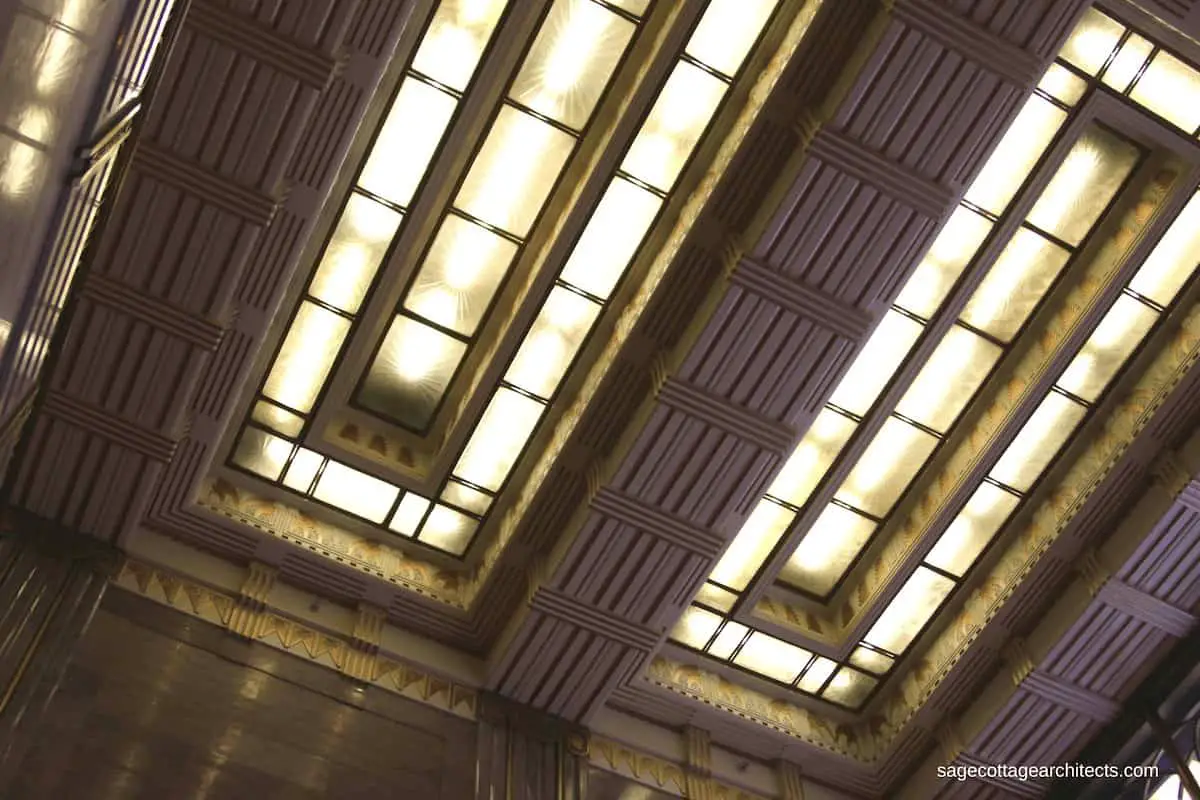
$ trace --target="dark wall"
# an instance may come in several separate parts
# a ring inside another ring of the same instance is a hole
[[[473,723],[371,688],[359,693],[347,680],[329,670],[259,645],[241,642],[225,632],[123,592],[111,590],[77,650],[6,798],[203,800],[308,798],[412,798],[416,800],[459,800],[473,793],[475,734]]]

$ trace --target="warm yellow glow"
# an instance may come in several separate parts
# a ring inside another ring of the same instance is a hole
[[[946,433],[1002,354],[999,347],[960,326],[951,326],[896,407],[897,412],[940,433]]]
[[[359,194],[351,194],[312,281],[309,294],[349,313],[357,312],[376,273],[401,220],[401,215],[393,210]]]
[[[482,492],[454,481],[449,481],[443,490],[440,499],[444,502],[477,514],[485,514],[490,506],[492,501],[491,497]]]
[[[835,495],[840,500],[873,515],[884,516],[891,508],[936,447],[937,441],[934,437],[894,417],[888,417]]]
[[[1078,210],[1082,204],[1085,194],[1100,171],[1103,159],[1101,152],[1087,136],[1074,145],[1062,164],[1038,199],[1028,218],[1030,222],[1045,231],[1066,240],[1069,244],[1077,244],[1091,224],[1071,226],[1070,222],[1079,216]]]
[[[264,394],[277,402],[302,413],[310,411],[331,367],[350,325],[349,321],[311,303],[305,302],[301,305],[272,368],[264,387]]]
[[[552,396],[600,311],[599,305],[581,296],[557,286],[552,291],[505,374],[505,381],[547,400]]]
[[[561,280],[595,296],[607,299],[630,262],[657,214],[661,203],[658,197],[618,176],[613,179],[587,224],[560,274]]]
[[[731,610],[738,596],[707,581],[696,595],[696,601],[727,612]]]
[[[1050,393],[1031,415],[990,473],[993,479],[1022,491],[1028,490],[1071,435],[1085,414],[1084,407],[1056,393]]]
[[[1159,51],[1137,82],[1130,95],[1133,100],[1190,134],[1200,127],[1200,74],[1194,69],[1165,51]]]
[[[572,151],[576,139],[546,123],[509,106],[503,105],[457,196],[456,207],[486,222],[519,236],[526,235]]]
[[[681,62],[676,65],[624,159],[622,170],[666,192],[670,190],[725,93],[727,85],[710,74],[686,62]]]
[[[254,428],[246,428],[243,433],[233,456],[234,463],[273,482],[278,478],[293,448],[290,442]]]
[[[849,662],[875,674],[883,674],[890,670],[894,661],[889,657],[883,654],[865,647],[859,646],[853,652]]]
[[[441,368],[451,354],[451,347],[455,342],[437,330],[414,321],[405,326],[404,334],[395,338],[395,348],[389,356],[397,377],[405,382],[414,383],[426,380]]]
[[[749,630],[746,626],[736,622],[728,621],[707,651],[716,658],[725,660],[732,656],[733,652]]]
[[[368,371],[358,396],[360,403],[406,425],[420,427],[428,424],[466,351],[465,343],[412,317],[396,315]]]
[[[578,130],[583,127],[608,83],[635,29],[633,24],[591,0],[556,0],[544,22],[510,90],[510,97],[527,107]]]
[[[251,416],[255,421],[289,437],[299,437],[303,427],[304,419],[267,402],[259,401],[255,405]]]
[[[1060,101],[1070,106],[1074,106],[1081,99],[1087,88],[1087,82],[1073,72],[1059,64],[1055,63],[1050,66],[1038,84],[1038,88]]]
[[[919,337],[922,329],[920,324],[894,311],[889,311],[883,318],[841,380],[830,399],[830,403],[859,415],[865,415]]]
[[[466,336],[475,332],[518,251],[516,244],[454,214],[446,215],[405,302],[405,307],[425,318]]]
[[[820,595],[829,594],[874,532],[876,525],[870,520],[835,504],[829,504],[812,525],[789,559],[781,573],[782,579],[798,588]]]
[[[476,521],[453,509],[437,504],[430,513],[419,535],[420,541],[456,555],[461,555],[467,548],[478,525]]]
[[[17,132],[31,140],[44,144],[49,144],[53,127],[53,118],[49,110],[39,105],[28,105],[22,109],[16,120],[15,128]]]
[[[857,708],[865,699],[877,682],[876,679],[843,666],[832,679],[822,695],[825,699],[850,708]]]
[[[1019,228],[972,296],[961,317],[963,321],[1004,341],[1012,339],[1066,264],[1069,257],[1069,252],[1029,229]]]
[[[984,217],[960,205],[949,218],[925,257],[904,286],[895,304],[910,312],[927,319],[933,316],[992,228],[992,224]]]
[[[1076,356],[1070,363],[1057,383],[1059,387],[1085,400],[1094,402],[1149,331],[1157,319],[1158,313],[1141,302],[1121,294]]]
[[[95,14],[98,9],[94,0],[64,0],[56,17],[63,25],[80,31],[87,25],[89,16]]]
[[[743,590],[779,541],[794,517],[793,512],[766,499],[759,501],[722,557],[713,570],[710,577],[713,581],[731,589],[739,591]]]
[[[761,33],[776,5],[776,0],[711,0],[687,45],[686,52],[701,62],[729,76],[734,76]]]
[[[454,98],[422,81],[409,77],[402,84],[359,177],[358,183],[363,188],[398,205],[407,206],[426,172],[457,105]]]
[[[733,663],[770,678],[786,683],[793,681],[812,656],[810,652],[756,630],[749,638],[733,660]]]
[[[455,476],[492,491],[497,492],[532,433],[544,408],[542,404],[504,388],[499,388],[487,407],[454,470]]]
[[[1019,502],[1017,497],[988,483],[982,483],[976,490],[939,539],[926,558],[927,563],[958,576],[965,574]]]
[[[1046,149],[1066,118],[1066,112],[1039,96],[1033,95],[1028,100],[991,155],[967,192],[966,199],[990,212],[1002,213]]]
[[[399,492],[398,488],[384,481],[330,459],[321,475],[313,492],[313,497],[348,512],[377,523],[384,521]]]
[[[1102,79],[1105,84],[1122,93],[1126,90],[1146,62],[1153,49],[1152,43],[1137,34],[1133,34],[1126,40],[1109,66],[1105,71]]]
[[[866,642],[892,653],[902,653],[911,643],[921,629],[954,587],[953,581],[924,567],[918,567],[913,573],[864,637]]]
[[[1195,194],[1189,201],[1139,269],[1128,286],[1131,290],[1164,306],[1171,305],[1179,290],[1192,274],[1200,259],[1200,194]]]
[[[10,137],[0,137],[0,194],[13,198],[22,197],[30,193],[46,160],[45,154],[32,146]]]
[[[804,691],[814,694],[818,693],[837,667],[837,663],[825,657],[819,657],[807,668],[797,687]]]
[[[614,17],[595,4],[573,0],[559,0],[559,5],[570,6],[565,23],[552,34],[550,47],[543,68],[542,85],[546,91],[556,96],[566,93],[579,82],[600,42],[597,29]]]
[[[389,529],[406,536],[411,536],[415,535],[432,502],[414,493],[409,492],[403,496],[389,525]]]
[[[793,453],[768,489],[767,494],[797,506],[803,506],[825,473],[837,457],[858,425],[843,415],[826,408],[819,413]]]
[[[35,74],[35,90],[42,96],[50,95],[59,89],[75,70],[71,67],[80,65],[83,55],[83,47],[81,42],[74,36],[56,28],[47,27],[38,61],[34,68]]]
[[[703,649],[716,631],[721,621],[721,617],[705,609],[690,605],[684,612],[670,633],[670,638],[696,649]]]
[[[1119,41],[1125,29],[1120,24],[1093,8],[1089,8],[1085,13],[1061,51],[1061,57],[1090,75],[1096,75],[1106,62]]]
[[[463,91],[474,73],[480,58],[506,4],[505,0],[443,0],[433,18],[414,59],[412,68],[456,90]]]
[[[322,455],[311,450],[299,448],[289,465],[282,483],[289,488],[302,493],[308,492],[320,466],[324,459]]]

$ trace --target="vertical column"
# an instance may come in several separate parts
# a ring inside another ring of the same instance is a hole
[[[479,699],[476,787],[476,800],[582,800],[586,791],[586,735],[583,730],[565,721],[488,693]]]
[[[0,520],[0,793],[31,738],[30,734],[53,695],[74,646],[88,626],[118,561],[118,553],[90,537],[38,525],[35,521],[8,516]]]

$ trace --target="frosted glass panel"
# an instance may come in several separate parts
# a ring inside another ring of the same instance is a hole
[[[269,480],[277,480],[293,448],[292,443],[255,428],[248,427],[243,431],[231,460],[237,465]]]
[[[687,608],[671,632],[670,638],[696,649],[703,649],[716,631],[721,621],[721,617],[705,609],[692,606]]]
[[[924,567],[918,567],[883,612],[864,638],[866,642],[892,653],[901,654],[910,644],[955,586],[952,580]]]
[[[280,404],[303,413],[310,411],[331,368],[350,325],[348,320],[310,302],[303,302],[287,334],[265,383],[263,393]]]
[[[710,0],[707,8],[687,45],[686,52],[701,62],[729,76],[735,75],[761,32],[778,0]]]
[[[819,413],[788,461],[768,489],[767,494],[796,506],[802,506],[838,455],[857,427],[857,423],[839,413],[826,408]]]
[[[407,206],[426,172],[457,105],[454,98],[422,81],[409,77],[403,82],[360,175],[358,184],[368,191],[398,205]]]
[[[887,514],[928,458],[938,443],[934,437],[894,417],[888,417],[834,497],[872,515],[883,516]]]
[[[1200,125],[1200,73],[1167,52],[1160,51],[1154,58],[1134,87],[1130,95],[1133,100],[1189,133],[1193,133]]]
[[[383,523],[400,490],[384,481],[331,460],[322,473],[313,492],[315,498],[376,523]]]
[[[465,515],[458,511],[438,504],[430,512],[417,538],[421,541],[455,555],[462,555],[468,547],[479,524],[477,520]]]
[[[992,228],[992,223],[984,217],[961,205],[952,214],[934,242],[929,252],[910,278],[896,301],[896,305],[926,319],[932,317]]]
[[[740,591],[744,589],[777,543],[795,516],[792,512],[773,502],[765,499],[760,500],[739,532],[714,569],[710,577],[713,581],[729,588]]]
[[[506,0],[442,0],[423,38],[413,62],[414,69],[460,92],[465,89],[506,5]]]
[[[1149,331],[1158,317],[1158,313],[1141,302],[1125,295],[1120,295],[1066,369],[1057,383],[1061,388],[1085,400],[1094,402]]]
[[[503,105],[457,196],[456,207],[483,221],[519,236],[525,236],[539,213],[572,151],[576,140],[568,134],[542,121],[508,106]]]
[[[610,184],[576,244],[561,274],[562,281],[600,298],[607,298],[626,269],[658,212],[661,202],[658,197],[618,176]]]
[[[1140,153],[1131,143],[1101,128],[1093,128],[1076,142],[1027,217],[1030,223],[1072,245],[1080,243],[1137,163]]]
[[[608,83],[635,29],[633,24],[590,0],[557,0],[550,10],[510,91],[510,97],[523,105],[577,130],[583,127]]]
[[[1085,13],[1061,51],[1061,57],[1091,75],[1097,74],[1107,61],[1117,45],[1124,30],[1124,26],[1091,7]]]
[[[948,330],[897,406],[898,413],[941,433],[947,432],[1001,355],[1001,348],[960,326],[955,325]]]
[[[958,576],[964,575],[1020,501],[1011,493],[984,482],[976,490],[966,504],[938,540],[926,559],[927,563]]]
[[[1118,92],[1124,93],[1145,64],[1153,49],[1152,43],[1137,34],[1132,34],[1121,47],[1116,56],[1105,70],[1102,79],[1103,83],[1111,87]]]
[[[735,657],[733,663],[770,678],[786,683],[791,683],[799,674],[812,656],[810,652],[760,632],[754,632],[749,638]]]
[[[988,333],[1003,341],[1010,341],[1015,335],[1067,263],[1070,253],[1044,237],[1026,228],[1020,228],[1010,241],[971,298],[961,317],[964,322]]]
[[[1057,63],[1051,65],[1038,84],[1038,88],[1067,105],[1073,106],[1081,99],[1087,88],[1087,82],[1071,71]]]
[[[780,575],[783,580],[799,589],[823,596],[831,591],[870,538],[876,527],[874,522],[854,512],[830,503],[813,524],[782,569]]]
[[[423,429],[432,419],[466,349],[464,343],[417,320],[402,316],[396,316],[363,382],[357,399],[362,405],[412,428]]]
[[[1082,406],[1057,393],[1050,393],[1037,408],[1002,455],[990,474],[993,479],[1021,491],[1028,490],[1068,439],[1085,415],[1086,411]]]
[[[374,278],[401,220],[400,213],[355,192],[350,197],[328,244],[309,290],[310,294],[328,304],[350,313],[356,313]]]
[[[1170,305],[1183,284],[1190,278],[1200,260],[1200,193],[1192,197],[1135,275],[1130,284],[1131,290],[1164,306]]]
[[[493,492],[499,489],[527,442],[538,422],[544,406],[538,402],[505,388],[499,387],[481,418],[454,470],[456,476]]]
[[[682,61],[675,67],[620,167],[627,173],[663,191],[670,190],[724,95],[726,84],[708,72]]]
[[[871,691],[877,683],[876,679],[847,667],[841,667],[838,672],[831,680],[822,695],[826,700],[851,708],[857,708],[864,702]]]
[[[405,307],[428,320],[467,336],[475,332],[516,255],[518,245],[454,214],[450,214],[444,219],[405,302]]]
[[[894,311],[889,311],[883,318],[838,384],[830,399],[830,403],[858,415],[865,415],[917,340],[923,328],[921,324]]]
[[[1000,142],[967,192],[966,199],[992,213],[1001,214],[1030,173],[1066,118],[1066,112],[1044,99],[1035,95],[1029,99]]]
[[[504,375],[506,381],[537,396],[548,399],[553,395],[601,310],[600,306],[592,301],[566,289],[555,287],[551,292]]]

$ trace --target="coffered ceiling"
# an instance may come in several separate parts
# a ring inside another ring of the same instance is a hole
[[[623,713],[701,728],[746,754],[801,763],[814,778],[867,796],[893,792],[920,761],[1010,762],[1036,744],[1031,725],[1072,752],[1102,725],[1149,663],[1194,627],[1200,592],[1195,566],[1198,385],[1197,254],[1200,250],[1200,72],[1191,65],[1194,43],[1129,5],[1067,0],[708,0],[427,0],[306,3],[195,0],[180,10],[118,190],[110,197],[13,474],[13,501],[38,515],[117,543],[142,560],[215,583],[169,539],[339,602],[480,660],[477,683],[517,701],[584,723]],[[1037,796],[1038,787],[991,786],[998,796]],[[1119,638],[1132,655],[1106,659]]]

